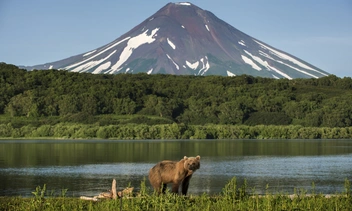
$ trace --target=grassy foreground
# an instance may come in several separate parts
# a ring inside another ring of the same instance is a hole
[[[161,196],[146,193],[148,192],[144,182],[141,183],[141,190],[136,197],[125,197],[115,200],[104,199],[97,202],[82,200],[78,198],[70,198],[63,196],[46,196],[46,190],[37,187],[33,197],[29,198],[15,197],[0,197],[0,210],[8,211],[12,210],[16,211],[25,210],[47,210],[51,211],[64,210],[141,210],[166,210],[171,211],[188,210],[192,211],[205,210],[259,210],[263,211],[276,210],[334,210],[352,210],[352,197],[350,193],[350,184],[348,180],[345,181],[345,192],[334,195],[328,197],[325,195],[313,193],[309,194],[303,191],[293,195],[267,193],[264,195],[259,195],[247,193],[246,181],[242,187],[237,187],[236,178],[233,178],[223,189],[219,195],[210,196],[206,194],[195,196],[193,195],[185,197],[178,196],[168,193]]]

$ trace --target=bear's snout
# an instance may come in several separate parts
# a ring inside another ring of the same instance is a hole
[[[199,168],[196,168],[199,166],[195,163],[191,163],[189,166],[190,171],[191,170],[195,170]]]

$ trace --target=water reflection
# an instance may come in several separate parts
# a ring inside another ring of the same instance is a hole
[[[138,190],[141,182],[146,179],[149,169],[157,162],[164,159],[180,160],[184,155],[190,156],[201,155],[201,169],[194,174],[190,186],[189,194],[199,194],[203,193],[218,194],[229,180],[235,176],[240,183],[246,178],[249,187],[254,188],[256,193],[264,193],[267,189],[271,192],[277,192],[292,193],[296,189],[303,188],[307,190],[312,189],[312,183],[315,182],[315,192],[332,193],[343,191],[344,179],[351,179],[352,141],[348,140],[238,140],[202,140],[192,141],[186,140],[164,141],[155,141],[146,140],[136,141],[66,140],[30,141],[2,140],[0,144],[0,195],[15,195],[30,196],[35,187],[46,184],[48,189],[59,193],[61,189],[68,189],[68,196],[95,195],[110,188],[112,179],[116,178],[118,188],[122,189],[130,185]]]

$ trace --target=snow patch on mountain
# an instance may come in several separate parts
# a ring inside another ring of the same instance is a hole
[[[127,37],[123,39],[110,46],[102,51],[101,51],[98,53],[80,62],[76,63],[73,64],[62,68],[63,69],[70,69],[74,67],[84,63],[100,55],[114,47],[127,40],[131,38],[129,37]]]
[[[263,44],[258,41],[254,40],[256,42],[260,45],[261,45],[262,48],[270,50],[271,53],[282,59],[288,60],[289,61],[305,69],[311,70],[319,73],[323,75],[327,76],[327,74],[325,74],[308,66],[305,64],[289,56],[278,51]]]
[[[252,56],[250,57],[261,65],[267,68],[267,70],[268,68],[269,70],[268,65],[267,61],[263,61],[260,57],[255,56],[248,52],[249,51],[244,50],[244,52],[250,56]]]
[[[96,74],[98,74],[107,69],[111,66],[111,62],[109,61],[105,62],[107,63],[102,64],[91,73]]]
[[[246,46],[244,41],[242,40],[237,42],[239,43],[239,44],[243,46]]]
[[[83,57],[87,56],[95,52],[97,50],[92,50],[94,51],[87,52],[87,53],[83,55]]]
[[[147,34],[148,30],[141,34],[131,38],[128,40],[127,45],[122,52],[119,59],[111,68],[113,71],[113,72],[117,70],[122,64],[128,60],[128,59],[132,54],[135,49],[144,44],[149,44],[155,41],[156,40],[154,37],[154,36],[159,29],[160,28],[155,28],[151,33],[150,35]]]
[[[174,4],[178,5],[191,6],[191,3],[185,2],[179,2]]]
[[[242,58],[244,62],[248,64],[254,69],[258,70],[259,71],[263,69],[261,68],[256,64],[249,58],[243,55],[241,55]]]
[[[91,69],[93,67],[98,65],[102,63],[110,57],[117,51],[115,49],[114,51],[104,58],[100,59],[101,60],[96,60],[85,63],[79,66],[78,66],[72,70],[70,71],[75,72],[80,72]]]
[[[275,75],[272,74],[273,78],[277,79],[281,79]]]
[[[264,52],[260,50],[259,49],[259,54],[265,57],[275,61],[276,60]]]
[[[227,70],[227,76],[233,77],[231,76],[237,76],[235,74]]]
[[[268,66],[269,68],[280,75],[290,80],[292,80],[292,77],[291,77],[283,72],[274,67],[273,67],[269,65]]]
[[[153,68],[151,68],[151,69],[147,71],[148,76],[149,75],[152,74]]]
[[[319,77],[305,71],[297,68],[291,65],[287,64],[282,61],[278,60],[276,60],[267,54],[261,51],[259,51],[260,55],[261,55],[267,58],[276,62],[287,66],[293,69],[310,76],[315,78],[319,78]],[[269,65],[266,66],[280,74],[281,75],[289,79],[293,79],[286,74],[273,67]]]
[[[205,24],[206,29],[210,32],[208,25]]]
[[[186,65],[190,68],[194,70],[197,69],[198,65],[199,65],[199,61],[197,61],[193,63],[191,63],[186,60]]]
[[[176,49],[176,45],[168,38],[167,37],[167,41],[170,46],[175,50]]]
[[[209,64],[207,56],[205,56],[205,59],[203,58],[200,59],[201,63],[202,63],[203,67],[199,70],[198,75],[203,75],[209,70],[210,66],[210,64]]]
[[[179,70],[179,67],[175,61],[167,54],[165,55],[167,56],[169,60],[171,60],[177,69]]]
[[[305,74],[310,76],[314,78],[319,78],[319,77],[309,73],[303,70],[302,70],[290,65],[278,60],[276,62],[280,63],[289,67]]]

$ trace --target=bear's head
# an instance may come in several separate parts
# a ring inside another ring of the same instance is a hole
[[[200,168],[200,157],[199,155],[195,157],[190,157],[184,156],[183,161],[184,159],[184,167],[185,169],[193,172]]]

